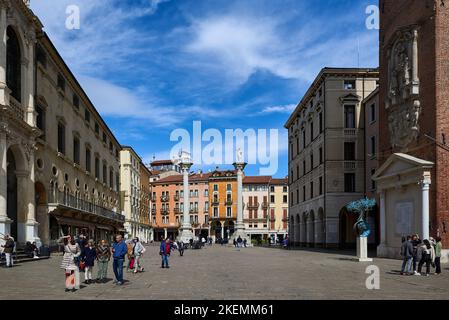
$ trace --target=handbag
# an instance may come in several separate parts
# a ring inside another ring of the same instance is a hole
[[[67,288],[71,288],[75,286],[75,275],[74,271],[66,270],[66,286]]]
[[[79,265],[79,269],[83,271],[84,270],[85,270],[86,265],[84,261],[80,261]]]

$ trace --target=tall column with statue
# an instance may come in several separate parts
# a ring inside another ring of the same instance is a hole
[[[245,231],[245,226],[243,220],[243,197],[242,193],[243,185],[243,172],[247,164],[245,163],[242,151],[238,148],[237,155],[237,161],[233,164],[237,172],[237,219],[235,231],[232,238],[235,239],[240,238],[249,240],[247,233]]]
[[[190,170],[193,164],[188,153],[184,152],[181,152],[179,163],[182,170],[183,176],[183,188],[184,198],[183,215],[183,219],[180,231],[179,239],[185,243],[187,243],[194,238],[193,230],[192,226],[190,222],[189,200],[189,176]]]

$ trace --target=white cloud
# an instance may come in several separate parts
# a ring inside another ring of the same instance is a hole
[[[260,113],[263,114],[280,113],[285,114],[289,114],[293,112],[297,105],[295,104],[290,104],[288,105],[272,106],[264,108]]]

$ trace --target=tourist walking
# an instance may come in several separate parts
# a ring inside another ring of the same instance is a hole
[[[132,256],[133,255],[134,257],[134,273],[141,272],[145,271],[144,270],[144,269],[141,262],[141,258],[143,254],[144,254],[146,250],[140,241],[138,237],[137,237],[133,239],[134,243]]]
[[[171,252],[171,248],[168,237],[166,240],[162,239],[160,246],[160,253],[162,261],[161,269],[162,268],[170,268],[169,265],[169,257]]]
[[[436,239],[435,248],[435,265],[436,269],[435,273],[436,275],[440,275],[441,273],[441,266],[442,248],[442,241],[441,237],[437,237]]]
[[[71,235],[60,238],[59,240],[60,244],[62,241],[64,245],[64,252],[63,259],[61,264],[61,268],[65,270],[65,291],[75,291],[80,289],[80,276],[78,267],[75,260],[79,258],[81,254],[81,249],[79,245]]]
[[[235,238],[233,240],[233,244],[236,249],[237,247],[237,242]]]
[[[247,239],[246,238],[243,240],[243,244],[246,249],[247,247]]]
[[[95,247],[94,240],[90,239],[88,242],[87,246],[84,248],[82,256],[82,260],[84,261],[85,265],[85,284],[90,284],[94,282],[92,276],[93,269],[95,260],[96,260],[97,256],[97,251]]]
[[[116,281],[115,279],[114,283],[118,285],[122,285],[124,280],[123,279],[123,268],[125,257],[128,252],[128,249],[126,244],[121,235],[117,235],[116,237],[116,241],[113,245],[112,251],[113,253],[113,269]]]
[[[410,236],[406,237],[408,238],[403,238],[403,242],[401,248],[401,256],[403,257],[403,261],[401,271],[401,275],[411,275],[412,273],[413,248],[413,245],[411,239],[413,238]]]
[[[425,239],[422,244],[418,249],[418,256],[420,260],[418,267],[418,275],[421,275],[423,265],[426,264],[426,276],[430,276],[430,266],[435,264],[435,250],[431,244],[429,240]]]
[[[180,254],[180,256],[183,256],[184,254],[184,250],[185,250],[183,241],[181,240],[179,241],[178,242],[178,250]]]
[[[108,264],[110,260],[111,256],[111,252],[109,246],[105,240],[101,240],[101,241],[96,250],[97,256],[98,266],[97,283],[105,283],[107,278],[107,274]]]
[[[14,263],[13,258],[13,254],[15,246],[15,244],[14,240],[9,234],[5,235],[4,240],[6,241],[4,245],[1,246],[4,248],[4,252],[6,259],[6,268],[10,268],[13,267]]]

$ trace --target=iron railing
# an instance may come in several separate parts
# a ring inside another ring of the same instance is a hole
[[[59,191],[55,192],[51,192],[49,199],[50,199],[49,204],[53,204],[67,207],[73,209],[85,212],[105,218],[122,222],[125,222],[125,216],[113,211],[100,206],[88,201],[81,199],[70,194]]]

